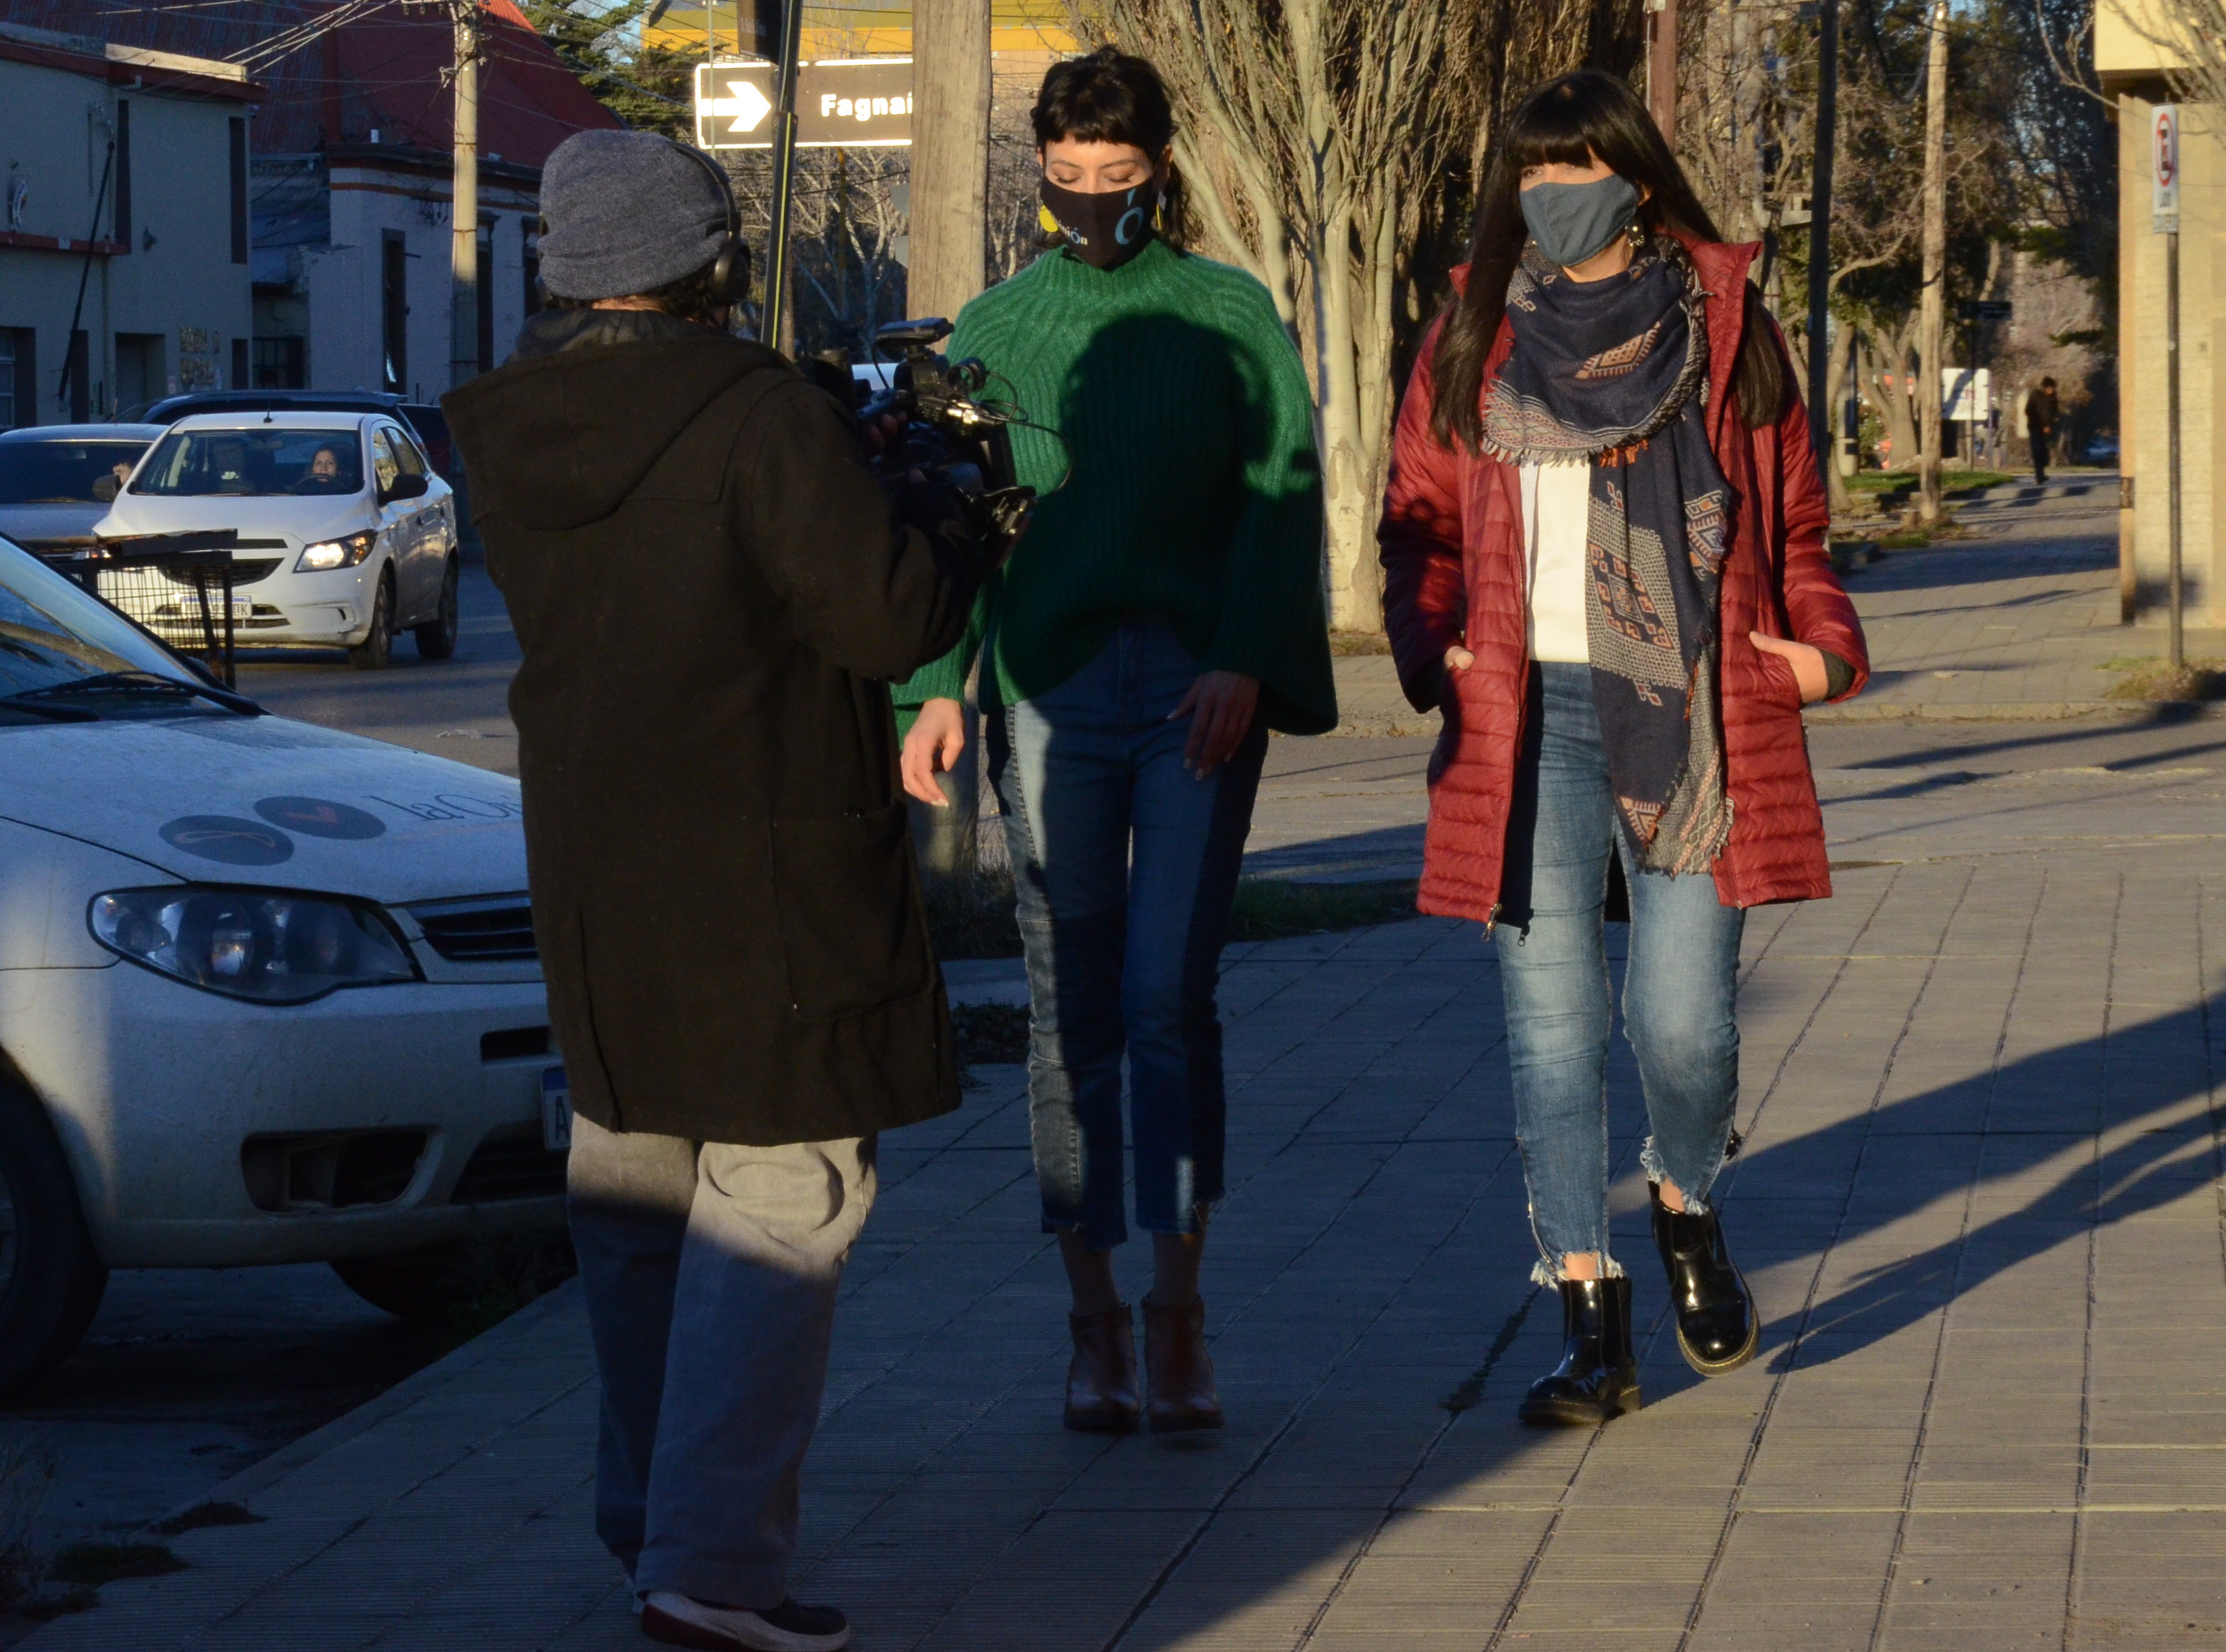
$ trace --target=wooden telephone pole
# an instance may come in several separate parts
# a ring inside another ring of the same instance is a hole
[[[915,110],[910,181],[907,311],[912,317],[955,317],[984,287],[986,276],[987,170],[992,93],[989,0],[913,0]],[[970,694],[965,709],[966,747],[955,770],[941,778],[950,808],[911,807],[913,839],[922,873],[930,885],[970,892],[976,869],[980,721]]]
[[[480,48],[480,0],[452,0],[455,54],[453,72],[452,301],[450,386],[461,387],[479,372],[479,226],[477,207]]]
[[[1921,296],[1919,334],[1919,520],[1929,525],[1942,518],[1943,377],[1944,334],[1945,181],[1944,149],[1948,60],[1946,0],[1937,0],[1932,10],[1927,64],[1927,110],[1924,158]]]
[[[1678,0],[1647,0],[1647,98],[1649,110],[1666,143],[1675,147],[1678,83]]]

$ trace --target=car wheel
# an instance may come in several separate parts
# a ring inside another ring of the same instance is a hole
[[[432,1320],[452,1292],[450,1283],[465,1261],[461,1244],[445,1243],[395,1255],[334,1260],[329,1265],[339,1279],[364,1300],[386,1312],[417,1325]]]
[[[458,636],[458,605],[459,565],[453,555],[447,561],[436,618],[413,629],[418,656],[426,660],[447,660],[454,655]]]
[[[392,654],[394,594],[391,571],[383,574],[377,592],[370,628],[363,643],[348,648],[350,664],[359,670],[384,670],[391,664]]]
[[[70,1170],[42,1107],[18,1087],[0,1080],[0,1400],[26,1392],[54,1370],[78,1345],[101,1302],[108,1276],[87,1232]]]

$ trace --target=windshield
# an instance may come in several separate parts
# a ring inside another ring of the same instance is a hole
[[[117,671],[143,671],[180,681],[189,680],[189,674],[166,651],[110,608],[9,541],[0,538],[0,698]]]
[[[174,431],[162,441],[130,490],[134,495],[214,496],[354,495],[363,489],[359,442],[355,429],[251,428]]]
[[[145,440],[99,441],[30,440],[0,443],[0,504],[106,504],[115,498],[120,484],[149,446]]]

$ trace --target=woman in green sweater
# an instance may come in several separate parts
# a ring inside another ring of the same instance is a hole
[[[1014,430],[1020,477],[1047,494],[960,645],[897,696],[921,708],[903,747],[903,778],[912,796],[942,804],[935,774],[962,757],[961,695],[977,650],[985,734],[1015,874],[1031,991],[1031,1125],[1046,1230],[1057,1234],[1074,1298],[1066,1425],[1092,1430],[1206,1428],[1222,1423],[1197,1285],[1206,1220],[1224,1192],[1224,1095],[1216,979],[1269,729],[1320,734],[1337,721],[1320,580],[1320,499],[1310,396],[1298,354],[1264,288],[1243,272],[1180,251],[1169,100],[1151,65],[1108,48],[1050,70],[1034,111],[1046,223],[1063,244],[964,308],[951,346],[954,357],[978,357],[1042,429]],[[1148,1403],[1140,1399],[1131,1313],[1116,1283],[1110,1253],[1125,1240],[1121,1071],[1129,1058],[1137,1225],[1154,1236],[1155,1284],[1144,1306]]]

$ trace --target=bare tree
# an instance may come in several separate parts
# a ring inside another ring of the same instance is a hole
[[[1446,178],[1479,155],[1508,97],[1543,75],[1578,66],[1604,29],[1638,37],[1636,6],[1623,0],[1604,9],[1587,0],[1491,0],[1447,6],[1401,0],[1072,0],[1078,34],[1110,38],[1151,59],[1168,82],[1184,120],[1176,151],[1209,245],[1261,279],[1298,335],[1314,380],[1327,511],[1327,587],[1332,625],[1356,632],[1381,630],[1381,590],[1372,539],[1396,388],[1393,368],[1402,297],[1410,315],[1421,308],[1411,286],[1414,253],[1443,202]]]

